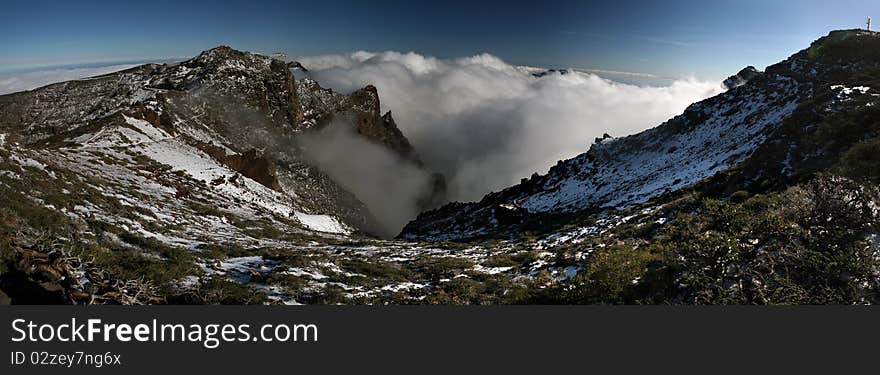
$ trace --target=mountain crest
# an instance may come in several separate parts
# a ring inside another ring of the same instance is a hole
[[[729,90],[743,85],[747,83],[751,80],[761,75],[763,73],[759,71],[753,66],[748,66],[740,71],[735,75],[728,78],[723,81],[723,85]]]
[[[328,215],[321,222],[341,222],[343,227],[368,231],[378,227],[366,206],[303,156],[299,138],[305,132],[319,131],[335,118],[348,122],[356,133],[392,151],[420,168],[422,164],[410,143],[399,129],[390,113],[381,114],[378,90],[372,85],[347,95],[321,88],[316,82],[308,80],[297,81],[288,63],[271,57],[220,46],[203,52],[188,60],[173,64],[148,64],[104,76],[55,84],[30,91],[0,96],[0,133],[11,142],[53,148],[64,148],[75,154],[97,148],[116,147],[190,174],[193,180],[175,187],[174,199],[190,199],[203,183],[219,194],[233,194],[220,200],[254,197],[257,212],[269,212],[287,219],[295,214]],[[82,169],[88,169],[90,163],[84,162]],[[191,170],[197,165],[204,170]]]
[[[880,68],[880,33],[866,30],[854,29],[850,30],[836,30],[815,41],[807,48],[793,55],[782,62],[769,66],[766,72],[789,76],[803,81],[840,82],[845,79],[853,77],[853,72],[862,71],[872,71]]]
[[[452,204],[424,213],[404,228],[401,238],[423,240],[465,240],[483,237],[511,236],[524,228],[539,226],[546,230],[549,222],[569,222],[571,218],[624,210],[657,201],[677,192],[701,186],[722,197],[737,191],[779,188],[835,164],[842,153],[859,140],[876,137],[876,128],[850,125],[876,123],[876,109],[880,95],[874,91],[880,86],[880,33],[861,30],[839,30],[819,39],[803,50],[761,72],[750,65],[726,80],[727,92],[691,105],[683,113],[652,129],[621,138],[600,137],[585,153],[551,167],[546,175],[536,175],[500,192],[487,195],[480,202]]]

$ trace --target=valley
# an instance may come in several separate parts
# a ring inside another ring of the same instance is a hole
[[[762,71],[747,68],[727,81],[727,92],[690,105],[683,113],[653,128],[627,137],[599,137],[587,151],[476,202],[447,202],[445,177],[428,169],[391,114],[379,105],[382,88],[369,85],[350,93],[337,93],[308,78],[297,78],[301,64],[219,46],[181,63],[142,65],[122,71],[0,96],[0,290],[14,303],[113,304],[690,304],[873,304],[880,301],[880,106],[880,34],[856,29],[832,32],[791,57]],[[415,195],[365,189],[345,178],[352,173],[372,174],[356,160],[369,158],[406,172]],[[385,204],[414,217],[399,234]],[[534,80],[561,73],[551,69]]]

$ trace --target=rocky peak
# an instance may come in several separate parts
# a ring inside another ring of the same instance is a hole
[[[788,76],[803,81],[844,83],[858,72],[880,69],[880,33],[866,30],[853,29],[851,30],[836,30],[813,42],[810,47],[798,52],[782,62],[769,66],[765,71],[772,73]]]
[[[378,116],[381,114],[381,108],[378,91],[376,87],[372,85],[367,85],[367,86],[354,92],[350,95],[352,102],[356,107],[359,110],[372,113]]]
[[[730,90],[743,85],[747,83],[754,78],[762,75],[762,72],[758,71],[754,66],[748,66],[740,71],[736,74],[724,80],[723,83],[726,88]]]
[[[194,92],[200,100],[204,100],[206,105],[215,106],[220,103],[237,108],[254,108],[263,113],[277,126],[284,128],[297,129],[302,121],[303,117],[296,88],[296,82],[292,73],[285,62],[267,56],[235,50],[227,46],[220,46],[201,53],[192,59],[173,65],[165,65],[153,71],[149,79],[148,87],[161,90]]]
[[[382,114],[378,90],[375,86],[369,85],[348,95],[337,93],[329,89],[322,88],[316,81],[306,78],[298,82],[298,88],[306,118],[307,128],[322,128],[335,118],[349,118],[353,119],[352,125],[355,132],[375,143],[386,146],[404,159],[411,161],[421,166],[422,164],[410,143],[399,129],[390,111]]]
[[[173,83],[168,87],[160,87],[171,89],[181,90],[192,89],[194,85],[207,78],[219,79],[240,77],[245,78],[257,78],[261,76],[277,74],[284,76],[283,72],[287,70],[285,62],[267,56],[236,50],[226,46],[220,46],[201,52],[198,56],[177,64],[165,64],[153,72],[153,86],[161,86],[165,83]],[[182,85],[178,83],[188,83],[191,85]]]
[[[613,137],[607,133],[603,133],[603,136],[601,137],[597,137],[594,139],[594,143],[596,144],[600,144],[606,141],[607,140],[613,139]]]
[[[331,215],[354,228],[369,229],[375,227],[371,213],[355,196],[340,186],[322,170],[303,157],[297,141],[302,132],[318,130],[337,117],[369,140],[386,147],[412,162],[421,165],[411,145],[399,129],[390,113],[382,114],[377,87],[369,86],[348,95],[334,92],[308,80],[296,81],[291,68],[285,61],[221,46],[203,52],[188,60],[174,64],[149,64],[95,78],[59,83],[30,91],[0,96],[0,135],[16,142],[68,148],[74,152],[112,145],[142,154],[161,164],[171,165],[184,160],[188,165],[176,167],[181,170],[210,165],[211,173],[195,172],[189,176],[202,183],[189,181],[178,189],[177,199],[188,199],[189,193],[204,187],[216,191],[236,190],[230,198],[257,192],[256,206],[284,217],[291,211]],[[436,203],[435,194],[424,198],[426,205]],[[434,185],[442,190],[442,178],[435,178]]]
[[[308,72],[308,69],[303,66],[299,61],[292,61],[287,63],[289,68],[292,70],[300,71],[306,73]]]
[[[243,56],[247,53],[237,50],[225,45],[221,45],[210,49],[203,51],[197,56],[189,61],[199,61],[212,60],[218,58],[225,59],[232,55]]]
[[[365,116],[361,116],[355,124],[355,129],[357,133],[376,143],[382,144],[392,150],[403,158],[412,161],[421,167],[422,163],[416,154],[414,149],[408,140],[399,129],[390,111],[379,117],[379,112],[373,112],[372,115]]]
[[[231,74],[248,74],[265,73],[271,71],[280,71],[288,65],[285,62],[274,58],[249,52],[239,51],[227,46],[219,46],[203,52],[194,58],[180,64],[189,69],[203,68],[207,71],[212,73],[227,72]]]
[[[539,78],[554,74],[565,75],[571,73],[571,70],[567,69],[549,69],[544,71],[533,73],[532,72],[532,76]]]

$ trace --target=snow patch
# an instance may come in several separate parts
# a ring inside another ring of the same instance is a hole
[[[307,277],[314,280],[319,280],[328,278],[329,277],[320,272],[315,270],[308,270],[296,267],[292,267],[282,273],[282,274],[295,276],[300,277]]]
[[[398,292],[403,292],[412,290],[428,288],[429,286],[428,284],[424,284],[411,282],[403,282],[396,284],[383,286],[381,289],[383,291],[395,293]]]
[[[28,167],[36,169],[41,171],[47,174],[50,178],[55,179],[56,177],[55,173],[47,169],[47,165],[41,162],[21,154],[18,155],[12,154],[9,159],[23,167]]]
[[[351,230],[334,217],[327,215],[315,215],[298,212],[294,212],[294,215],[298,221],[308,228],[315,231],[340,234],[347,234],[351,233]]]
[[[237,281],[243,283],[248,283],[251,279],[251,275],[255,273],[267,273],[272,271],[279,262],[265,259],[261,256],[248,256],[242,257],[229,258],[221,262],[219,266],[223,274],[229,273],[232,278]]]
[[[513,267],[506,266],[504,267],[485,267],[478,264],[473,267],[474,271],[492,275],[503,273],[513,269]]]
[[[847,87],[843,85],[832,85],[831,88],[833,90],[838,90],[837,99],[846,99],[850,97],[854,93],[862,94],[863,95],[867,93],[871,88],[866,86]]]
[[[539,193],[520,197],[518,203],[530,212],[570,212],[595,206],[618,209],[625,209],[658,196],[668,191],[674,191],[702,180],[742,162],[763,142],[768,132],[780,125],[797,108],[798,86],[793,80],[780,78],[771,84],[770,90],[762,90],[746,95],[723,95],[691,106],[685,116],[639,134],[593,145],[589,151],[563,163],[548,175]]]
[[[126,123],[132,126],[141,133],[147,136],[149,139],[157,141],[170,138],[172,137],[169,134],[163,130],[157,128],[147,121],[126,116],[124,116]]]

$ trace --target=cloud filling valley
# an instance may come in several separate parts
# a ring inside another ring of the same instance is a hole
[[[448,180],[450,201],[476,201],[488,192],[503,189],[536,172],[545,173],[557,160],[570,158],[586,151],[595,138],[607,133],[615,137],[628,135],[653,127],[682,112],[689,104],[723,92],[721,83],[700,81],[693,79],[677,80],[666,86],[640,86],[612,81],[590,73],[568,70],[565,75],[557,72],[538,77],[532,74],[540,70],[511,65],[492,55],[486,54],[454,59],[440,59],[413,53],[384,52],[374,53],[361,51],[345,55],[329,55],[297,58],[310,71],[306,74],[326,87],[348,93],[371,83],[378,88],[383,111],[391,110],[404,135],[409,138],[429,169],[442,173]]]

